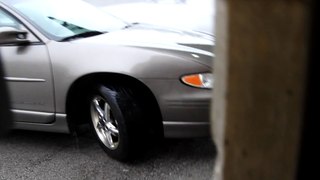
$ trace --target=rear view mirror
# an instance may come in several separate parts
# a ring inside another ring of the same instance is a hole
[[[19,30],[15,28],[11,27],[0,27],[0,45],[12,44],[17,45],[24,45],[29,43],[29,41],[27,38],[27,31]]]

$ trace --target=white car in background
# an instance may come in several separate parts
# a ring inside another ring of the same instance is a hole
[[[204,33],[213,36],[214,32],[215,0],[152,0],[154,1],[149,1],[129,3],[125,3],[102,6],[102,10],[129,23],[142,23],[155,25],[177,29],[186,30]]]

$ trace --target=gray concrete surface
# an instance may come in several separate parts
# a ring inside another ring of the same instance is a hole
[[[139,180],[143,179],[186,180],[204,180],[211,179],[215,155],[215,149],[210,139],[199,139],[167,140],[151,149],[143,156],[136,160],[129,163],[122,163],[112,159],[107,156],[96,142],[93,136],[89,132],[77,138],[70,135],[27,131],[13,131],[5,137],[0,138],[0,179],[6,180],[27,179],[111,179],[121,179]]]

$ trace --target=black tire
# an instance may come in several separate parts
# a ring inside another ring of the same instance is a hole
[[[139,132],[139,120],[142,114],[141,109],[139,105],[135,99],[134,101],[133,95],[130,89],[126,88],[111,86],[106,86],[100,85],[92,92],[89,98],[91,121],[90,120],[91,127],[99,143],[105,152],[111,157],[118,160],[123,161],[129,160],[134,152],[134,147],[133,142],[135,142],[138,137],[136,132]],[[103,116],[100,110],[102,109],[105,111],[104,116]]]

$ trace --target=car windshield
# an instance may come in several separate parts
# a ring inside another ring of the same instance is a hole
[[[81,37],[81,34],[86,34],[87,36],[82,37],[88,37],[88,34],[93,35],[99,35],[97,32],[104,33],[121,29],[127,26],[128,24],[103,12],[91,5],[87,3],[80,0],[0,0],[2,2],[10,6],[20,13],[49,38],[58,41],[65,40],[71,37]]]

